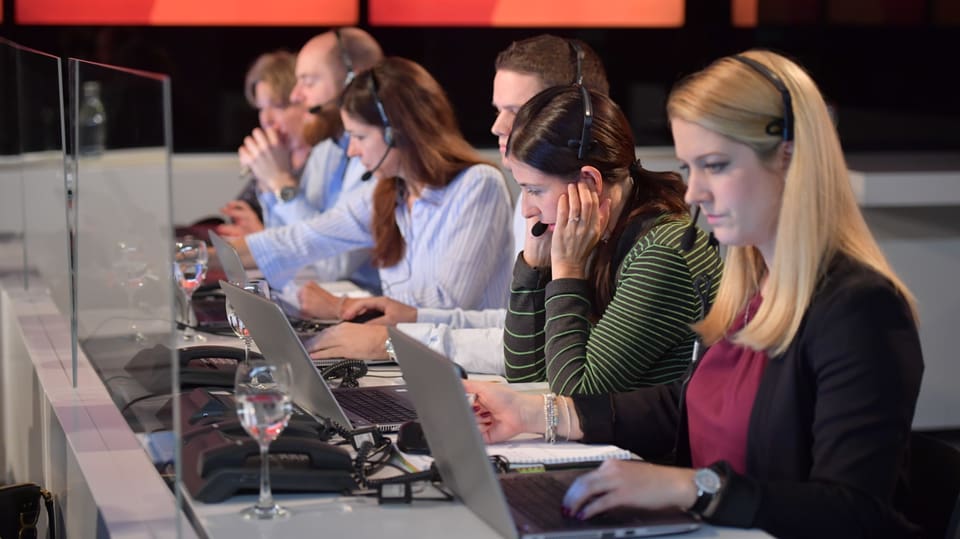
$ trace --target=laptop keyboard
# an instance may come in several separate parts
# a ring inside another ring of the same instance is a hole
[[[580,521],[571,517],[565,517],[561,514],[563,497],[570,483],[559,480],[551,473],[531,473],[504,476],[499,479],[509,507],[541,530],[553,530],[567,528],[588,527],[616,523],[617,520],[602,514],[585,521]]]
[[[369,389],[357,391],[344,391],[340,390],[335,392],[336,399],[344,409],[348,409],[375,424],[388,424],[405,422],[416,418],[416,412],[398,400],[393,394]]]

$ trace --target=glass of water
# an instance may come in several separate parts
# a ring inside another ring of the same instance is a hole
[[[175,243],[173,270],[174,278],[183,294],[181,321],[185,325],[183,336],[184,341],[205,340],[200,336],[196,334],[192,322],[194,318],[191,303],[192,295],[203,283],[208,265],[208,251],[204,241],[187,236]]]
[[[242,511],[243,518],[258,520],[288,517],[290,512],[275,503],[272,496],[269,475],[269,446],[282,432],[290,419],[292,412],[290,389],[292,378],[289,364],[275,364],[259,359],[250,360],[238,365],[235,378],[235,398],[240,422],[249,435],[258,442],[260,451],[261,475],[259,500],[255,505]]]
[[[247,329],[228,299],[225,303],[226,314],[229,325],[234,332],[242,341],[245,353],[244,360],[247,361],[249,357],[249,351],[251,347],[251,338]],[[270,290],[267,281],[263,279],[252,279],[242,285],[243,289],[266,298],[270,298]]]

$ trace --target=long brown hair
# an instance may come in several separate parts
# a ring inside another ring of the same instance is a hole
[[[343,112],[369,125],[384,126],[374,99],[379,99],[392,130],[394,151],[400,152],[405,169],[419,180],[432,187],[445,187],[461,172],[472,165],[485,163],[463,137],[446,94],[434,78],[419,64],[403,58],[388,57],[370,70],[358,74],[344,91],[341,106]],[[401,178],[381,178],[374,191],[374,207],[371,227],[374,240],[373,261],[377,267],[392,267],[401,260],[405,249],[405,243],[396,222],[395,214],[400,194]],[[371,85],[370,77],[375,77],[375,85]],[[372,88],[376,88],[376,97],[372,93]]]
[[[681,216],[689,213],[683,199],[685,187],[681,177],[674,172],[653,172],[642,168],[635,156],[634,141],[628,121],[618,106],[606,96],[594,91],[588,91],[593,110],[591,133],[593,139],[583,160],[578,158],[578,148],[584,121],[584,100],[579,86],[570,85],[545,89],[522,106],[516,117],[508,144],[508,155],[544,173],[575,181],[584,165],[596,167],[605,183],[616,184],[633,178],[633,189],[625,196],[625,205],[607,241],[598,244],[588,278],[594,285],[594,316],[599,317],[610,303],[614,290],[614,274],[619,268],[611,268],[620,237],[626,228],[637,219],[645,220],[663,214]]]

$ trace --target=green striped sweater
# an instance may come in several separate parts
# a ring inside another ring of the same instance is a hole
[[[701,301],[692,281],[699,275],[711,276],[710,300],[714,297],[719,284],[722,262],[716,249],[708,245],[706,234],[700,229],[693,248],[687,253],[681,249],[679,242],[690,220],[665,220],[661,218],[627,253],[619,269],[613,298],[597,323],[590,324],[592,285],[587,280],[566,278],[550,281],[549,269],[542,273],[526,265],[521,254],[516,262],[504,334],[506,377],[511,382],[548,381],[552,391],[562,394],[604,394],[671,382],[683,375],[689,363],[695,335],[689,326],[701,316]]]

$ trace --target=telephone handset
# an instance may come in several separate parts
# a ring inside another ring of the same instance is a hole
[[[218,345],[202,345],[183,348],[177,350],[180,372],[179,376],[181,389],[200,387],[214,387],[233,388],[236,365],[245,358],[243,348]],[[171,349],[159,343],[151,348],[141,350],[128,362],[125,368],[147,391],[157,394],[171,392],[172,376],[170,365]],[[260,359],[262,355],[250,350],[250,357]]]

